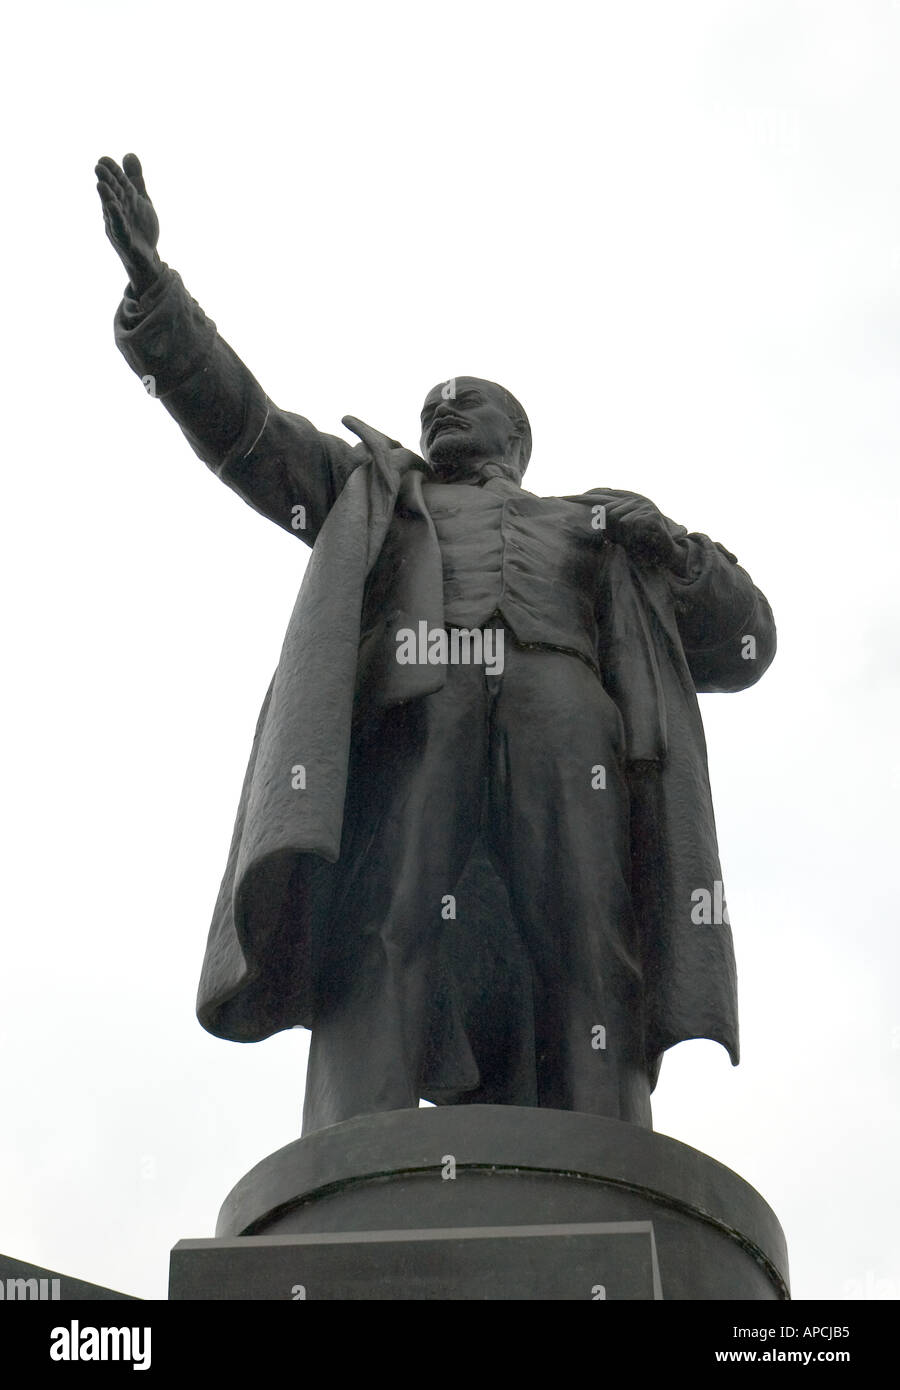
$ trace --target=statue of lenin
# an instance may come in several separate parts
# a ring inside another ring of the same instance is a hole
[[[691,1037],[715,1038],[738,1060],[735,972],[696,691],[737,691],[757,681],[773,659],[776,633],[768,603],[727,549],[666,519],[646,497],[611,489],[543,499],[522,488],[532,444],[527,415],[511,393],[492,382],[459,375],[431,389],[423,406],[420,456],[350,416],[343,422],[360,440],[353,446],[272,403],[156,251],[158,224],[136,156],[120,166],[105,156],[96,167],[107,232],[130,277],[116,320],[116,340],[128,362],[178,422],[195,452],[238,496],[313,549],[277,668],[260,714],[202,970],[197,1015],[209,1032],[246,1043],[296,1025],[312,1028],[303,1133],[364,1113],[435,1104],[498,1103],[577,1110],[651,1126],[650,1099],[664,1049]]]

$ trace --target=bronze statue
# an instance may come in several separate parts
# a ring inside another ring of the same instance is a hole
[[[421,1096],[440,1104],[491,1102],[579,1110],[650,1126],[650,1098],[664,1050],[689,1037],[715,1038],[738,1060],[735,972],[696,691],[737,691],[757,681],[773,659],[776,633],[768,603],[727,549],[666,519],[647,498],[608,488],[568,497],[538,498],[520,486],[532,446],[527,416],[515,397],[495,383],[460,375],[434,387],[424,401],[420,456],[350,416],[343,422],[361,441],[353,445],[274,405],[156,251],[158,224],[135,155],[120,166],[105,156],[96,168],[108,234],[130,277],[116,320],[116,339],[128,362],[180,425],[197,455],[246,502],[313,548],[279,663],[260,715],[202,971],[197,1014],[209,1032],[250,1042],[298,1024],[313,1029],[303,1132],[364,1113],[417,1106]]]

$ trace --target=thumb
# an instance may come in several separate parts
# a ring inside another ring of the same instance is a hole
[[[134,153],[128,153],[123,160],[123,170],[139,194],[145,197],[147,196],[140,160]]]

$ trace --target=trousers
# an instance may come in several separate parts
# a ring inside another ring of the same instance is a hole
[[[614,1117],[649,1127],[651,1082],[644,1052],[643,982],[630,895],[629,799],[623,764],[624,731],[618,710],[593,669],[573,653],[519,645],[506,625],[498,624],[495,640],[504,639],[502,672],[490,675],[485,665],[448,665],[444,688],[428,697],[388,710],[352,755],[352,797],[341,850],[343,881],[325,978],[329,988],[313,1020],[302,1132],[306,1133],[357,1115],[418,1106],[423,1091],[436,996],[446,992],[443,933],[454,932],[454,956],[465,965],[474,916],[482,956],[491,930],[489,914],[471,913],[460,883],[479,836],[507,895],[510,912],[527,963],[528,1057],[505,1084],[491,1086],[477,1055],[468,1094],[512,1104],[532,1104]],[[480,1034],[502,1058],[508,1017],[486,997]]]

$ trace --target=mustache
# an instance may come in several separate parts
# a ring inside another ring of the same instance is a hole
[[[467,429],[469,423],[460,417],[445,415],[435,420],[431,425],[429,429],[427,438],[429,443],[445,428],[452,427]]]

